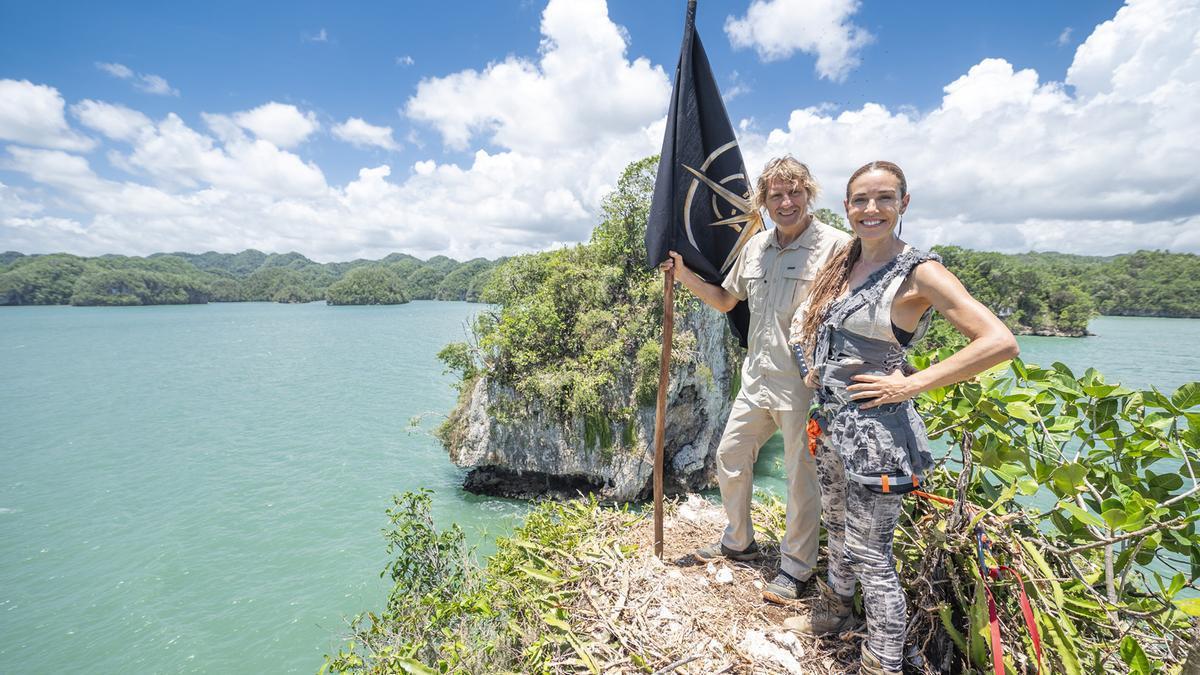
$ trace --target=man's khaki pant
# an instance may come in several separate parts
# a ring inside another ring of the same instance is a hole
[[[753,492],[753,468],[761,447],[777,429],[782,430],[787,487],[786,528],[781,547],[781,569],[799,580],[807,580],[815,570],[819,539],[820,509],[820,492],[814,461],[807,447],[806,425],[808,418],[807,407],[797,410],[774,410],[758,407],[740,392],[734,403],[717,452],[717,475],[723,503],[729,522],[722,539],[723,545],[736,550],[745,550],[755,538],[751,518],[751,504]]]

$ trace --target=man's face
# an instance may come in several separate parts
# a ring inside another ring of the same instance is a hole
[[[771,179],[768,184],[765,202],[769,217],[777,226],[787,229],[799,227],[805,223],[808,213],[808,195],[805,189],[796,183],[775,179]]]

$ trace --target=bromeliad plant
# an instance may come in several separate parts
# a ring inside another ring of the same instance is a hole
[[[1003,661],[1019,671],[1032,671],[1039,660],[1030,628],[1022,617],[1016,580],[986,580],[979,564],[1011,567],[1023,578],[1040,641],[1042,669],[1067,673],[1115,672],[1150,673],[1178,668],[1185,659],[1199,611],[1200,545],[1195,534],[1200,512],[1200,383],[1187,383],[1169,395],[1154,389],[1137,391],[1107,382],[1092,368],[1079,377],[1060,362],[1044,368],[1014,360],[967,382],[923,394],[917,404],[933,438],[943,438],[953,449],[926,483],[955,503],[949,507],[930,500],[911,500],[895,547],[903,567],[901,575],[916,606],[910,627],[929,670],[993,669],[986,583],[997,597]],[[947,348],[913,357],[918,369],[951,353]]]

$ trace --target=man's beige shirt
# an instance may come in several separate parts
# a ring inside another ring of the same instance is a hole
[[[814,219],[800,237],[784,248],[779,247],[775,228],[757,234],[747,242],[722,284],[725,289],[740,300],[748,300],[750,315],[748,349],[741,376],[741,390],[756,406],[776,410],[803,410],[811,399],[811,392],[803,385],[799,370],[788,344],[789,326],[795,311],[808,295],[817,272],[841,245],[850,240],[850,236]]]

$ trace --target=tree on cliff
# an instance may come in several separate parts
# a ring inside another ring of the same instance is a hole
[[[654,273],[644,269],[644,234],[657,157],[651,157],[629,165],[602,206],[604,217],[588,244],[516,257],[495,268],[480,299],[500,306],[498,311],[481,314],[474,327],[476,349],[461,343],[446,347],[441,358],[464,376],[484,372],[494,380],[514,387],[521,394],[549,402],[563,417],[611,412],[618,417],[631,414],[628,400],[620,401],[619,381],[629,375],[631,361],[644,344],[656,340],[660,313],[654,309],[658,291]]]

